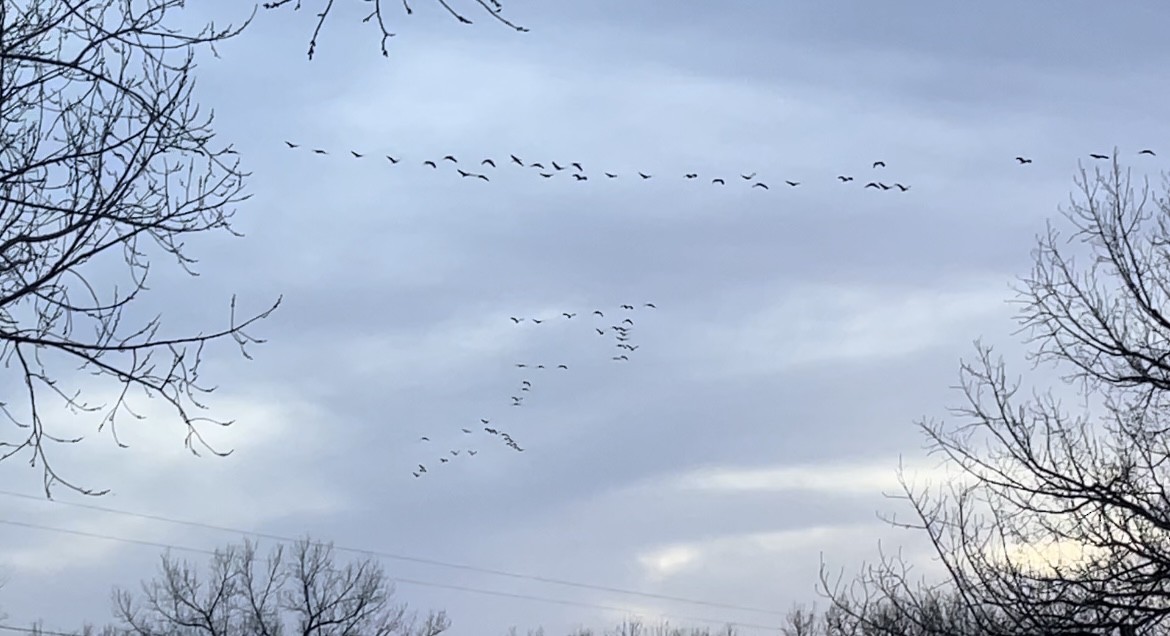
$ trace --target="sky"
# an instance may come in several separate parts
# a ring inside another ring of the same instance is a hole
[[[174,333],[222,325],[232,293],[254,312],[283,295],[282,307],[253,331],[265,340],[245,361],[230,341],[208,348],[203,375],[221,388],[208,400],[212,414],[237,423],[205,434],[232,456],[195,458],[182,447],[185,430],[160,403],[135,402],[145,419],[120,425],[123,450],[91,420],[54,411],[53,425],[89,434],[83,444],[53,450],[57,466],[84,484],[113,491],[97,501],[58,489],[55,503],[41,497],[39,470],[16,458],[0,465],[3,519],[42,527],[0,524],[0,607],[14,626],[42,618],[51,630],[109,621],[110,586],[133,587],[156,572],[160,547],[59,533],[46,526],[206,551],[241,539],[241,532],[330,540],[341,546],[478,568],[464,569],[383,557],[400,599],[418,610],[447,609],[455,636],[544,627],[549,634],[606,627],[630,615],[682,624],[778,625],[792,604],[818,602],[818,570],[850,574],[896,545],[927,574],[933,565],[919,536],[883,523],[877,513],[899,512],[897,466],[937,483],[942,470],[926,455],[916,421],[951,417],[959,363],[979,337],[1028,372],[1009,300],[1013,281],[1028,272],[1034,238],[1068,201],[1078,167],[1117,147],[1135,172],[1157,175],[1170,151],[1164,76],[1170,53],[1161,32],[1170,12],[1162,2],[1102,3],[931,2],[505,2],[506,15],[531,30],[521,34],[483,18],[465,1],[473,25],[461,25],[425,0],[407,18],[395,2],[389,58],[380,56],[377,35],[348,2],[324,28],[313,61],[305,58],[315,2],[298,13],[260,10],[248,31],[199,61],[197,94],[252,175],[234,224],[246,237],[208,236],[191,241],[199,278],[160,262],[142,315],[160,312]],[[243,2],[213,0],[179,18],[237,23],[251,11]],[[514,165],[508,155],[543,164],[581,162],[588,181]],[[77,507],[72,502],[215,525],[220,531]],[[521,453],[482,430],[481,417],[517,440]],[[632,320],[628,342],[614,339],[625,318]],[[909,190],[864,188],[877,179]],[[110,386],[94,385],[90,397],[110,396]],[[455,168],[489,176],[461,178]]]

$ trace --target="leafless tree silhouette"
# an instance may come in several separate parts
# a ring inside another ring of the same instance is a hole
[[[42,466],[46,496],[55,482],[86,494],[103,494],[62,478],[49,461],[45,442],[75,442],[81,439],[54,435],[46,412],[55,399],[74,412],[100,413],[99,430],[108,424],[117,441],[115,421],[125,413],[138,417],[125,402],[132,391],[167,401],[187,428],[186,445],[195,453],[197,444],[220,455],[203,440],[197,425],[203,423],[230,424],[196,416],[203,406],[197,397],[214,389],[200,384],[199,367],[205,344],[230,337],[242,347],[255,340],[244,331],[277,307],[246,317],[237,316],[234,296],[225,326],[193,335],[163,335],[159,317],[139,320],[128,312],[144,294],[152,256],[167,256],[192,275],[195,260],[184,252],[187,237],[212,230],[228,230],[234,204],[242,201],[245,177],[231,148],[213,148],[212,115],[201,115],[192,97],[195,50],[235,36],[244,27],[220,29],[211,24],[198,33],[184,33],[169,26],[182,0],[32,0],[0,3],[0,350],[6,368],[15,368],[20,379],[19,402],[0,402],[0,408],[24,438],[0,443],[0,461],[28,451],[32,466]],[[92,405],[81,399],[80,380],[66,375],[76,369],[116,383],[118,397],[109,405]]]
[[[925,532],[948,575],[948,587],[962,604],[964,618],[981,634],[1061,634],[1164,633],[1170,626],[1170,507],[1167,490],[1170,467],[1170,426],[1166,387],[1170,387],[1170,317],[1163,313],[1170,298],[1170,203],[1143,181],[1139,188],[1115,160],[1110,169],[1090,175],[1080,170],[1077,195],[1063,213],[1072,229],[1067,239],[1053,225],[1039,240],[1034,270],[1020,285],[1021,324],[1030,337],[1036,363],[1052,363],[1066,371],[1065,382],[1085,398],[1084,406],[1074,413],[1048,390],[1025,397],[990,348],[977,344],[978,356],[960,367],[965,406],[955,411],[960,423],[923,422],[930,447],[965,476],[941,491],[904,485],[904,496],[913,512],[911,522],[896,522]],[[863,614],[867,599],[911,622],[920,615],[932,589],[913,585],[901,558],[890,558],[869,569],[860,585],[840,587],[830,594],[839,606]]]
[[[381,37],[380,49],[383,56],[388,57],[387,42],[396,35],[389,30],[388,19],[389,10],[385,7],[384,0],[363,0],[363,4],[374,5],[361,22],[377,25]],[[338,4],[335,0],[319,0],[316,4],[321,10],[314,14],[316,21],[308,48],[308,58],[311,60],[316,52],[319,36],[325,23]],[[472,0],[482,13],[486,13],[492,20],[520,32],[528,32],[528,28],[516,24],[502,15],[504,8],[501,0]],[[474,24],[468,17],[468,13],[452,6],[453,0],[432,0],[461,24]],[[304,0],[272,0],[261,5],[266,9],[278,9],[290,7],[295,11],[300,11]],[[409,0],[396,0],[395,5],[400,1],[405,14],[409,15],[414,12]]]
[[[341,567],[335,564],[332,546],[303,539],[287,550],[282,546],[274,548],[266,559],[258,556],[255,544],[249,541],[217,550],[204,577],[191,564],[163,555],[160,577],[143,583],[140,598],[120,587],[114,591],[115,618],[123,624],[118,628],[136,635],[185,633],[224,636],[273,635],[291,633],[319,636],[366,634],[381,636],[438,636],[451,626],[444,612],[432,612],[420,623],[404,604],[391,604],[395,592],[379,563],[370,559],[351,562]]]

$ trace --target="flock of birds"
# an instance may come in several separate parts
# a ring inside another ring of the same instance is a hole
[[[565,311],[555,316],[533,317],[509,316],[509,321],[516,326],[529,325],[538,326],[553,321],[564,321],[587,324],[596,338],[611,338],[614,345],[611,349],[610,359],[611,363],[628,363],[641,346],[634,342],[635,322],[633,312],[639,308],[631,304],[621,304],[616,312],[597,309],[586,315],[576,312]],[[519,371],[520,377],[510,397],[509,408],[522,408],[536,386],[534,380],[542,380],[546,373],[566,372],[570,370],[568,363],[553,363],[515,362],[512,367]],[[512,451],[524,452],[524,448],[519,445],[510,433],[500,428],[489,417],[480,417],[477,424],[460,424],[457,436],[463,438],[475,435],[478,428],[481,435],[496,440]],[[420,462],[412,470],[413,478],[420,478],[436,466],[445,465],[460,457],[472,457],[480,453],[476,448],[450,448],[428,463]],[[431,436],[421,436],[418,442],[425,446],[434,446]],[[642,303],[641,309],[658,309],[654,303]]]
[[[627,314],[619,320],[609,317],[600,309],[588,314],[605,322],[591,325],[597,336],[612,336],[617,350],[610,358],[615,363],[628,362],[639,346],[631,341],[635,321]],[[527,162],[515,154],[509,154],[505,164],[530,171],[544,179],[570,178],[577,182],[589,181],[591,176],[579,161],[541,161]],[[460,178],[488,182],[492,180],[489,173],[499,168],[495,159],[486,156],[472,166],[462,163],[451,153],[436,159],[425,159],[417,164],[432,171],[451,166]],[[533,379],[543,372],[569,371],[568,364],[521,363],[514,365],[523,375],[510,398],[510,408],[522,407],[535,386]],[[481,417],[476,425],[459,426],[459,436],[473,436],[478,428],[485,435],[494,438],[514,452],[524,451],[510,433],[493,424],[491,418]],[[476,456],[479,452],[476,448],[450,448],[429,464],[421,461],[412,471],[413,478],[421,478],[437,465],[448,464],[456,458]],[[566,312],[554,317],[510,317],[511,322],[518,326],[523,324],[540,325],[551,320],[577,320],[578,312]],[[886,191],[908,192],[912,186],[898,182],[887,183],[882,179],[866,180],[864,188]],[[753,189],[770,190],[768,183],[757,178],[758,172],[738,174],[739,179]],[[329,151],[319,148],[307,148],[301,144],[284,141],[289,149],[304,149],[316,155],[332,155]],[[736,177],[715,176],[709,180],[712,185],[724,186]],[[356,160],[368,159],[371,155],[350,149],[346,154]],[[637,171],[631,177],[644,181],[656,178],[654,174]],[[406,160],[402,157],[383,155],[390,166],[396,166]],[[1089,153],[1089,158],[1096,160],[1112,160],[1111,154]],[[1021,166],[1034,163],[1032,158],[1016,155],[1015,162]],[[842,174],[835,178],[843,184],[856,181],[855,176]],[[887,169],[886,161],[878,160],[869,165],[872,170]],[[617,179],[623,175],[617,172],[601,171],[605,179]],[[694,171],[682,174],[683,180],[695,180],[701,177]],[[793,189],[803,182],[785,179],[783,183]],[[635,305],[623,304],[618,308],[625,312],[633,312]],[[1157,156],[1152,149],[1142,149],[1137,155]],[[425,445],[433,445],[431,436],[422,436],[419,441]],[[643,303],[644,308],[655,308],[654,303]],[[612,320],[614,324],[603,324]]]
[[[591,176],[579,161],[540,161],[528,162],[514,154],[509,154],[505,164],[532,171],[541,178],[550,179],[557,177],[570,178],[577,182],[589,181]],[[436,159],[425,159],[417,164],[435,171],[442,167],[453,167],[460,178],[489,182],[493,179],[488,174],[498,169],[496,159],[485,157],[472,166],[461,163],[455,155],[448,154]],[[912,186],[897,182],[888,183],[880,178],[866,181],[864,188],[885,191],[893,190],[904,193],[910,190]],[[758,172],[738,174],[739,178],[752,189],[771,190],[770,184],[758,178]],[[285,140],[288,149],[304,149],[316,155],[331,155],[330,151],[319,148],[307,148],[303,145]],[[716,176],[710,179],[712,185],[725,186],[730,181],[735,182],[735,177]],[[371,157],[368,153],[349,150],[348,155],[353,159],[361,160]],[[383,155],[389,165],[395,166],[403,162],[405,158],[388,155]],[[644,181],[655,178],[655,174],[637,171],[632,176]],[[856,181],[855,176],[840,174],[835,179],[844,184]],[[1095,160],[1111,160],[1111,154],[1089,153],[1089,157]],[[1017,155],[1014,160],[1021,166],[1033,163],[1033,159]],[[700,178],[700,173],[692,171],[681,175],[684,180],[695,180]],[[871,170],[883,169],[888,166],[884,160],[872,161]],[[602,170],[605,179],[618,179],[623,174]],[[803,182],[785,179],[782,183],[792,188],[800,186]],[[1137,155],[1157,156],[1153,150],[1142,149]]]

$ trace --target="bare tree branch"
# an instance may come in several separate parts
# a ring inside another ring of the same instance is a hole
[[[132,325],[126,311],[145,295],[152,257],[167,256],[193,276],[195,260],[184,249],[188,235],[230,229],[234,205],[248,198],[243,192],[246,176],[230,148],[213,147],[212,114],[202,116],[192,97],[195,51],[235,36],[246,26],[217,29],[213,24],[194,34],[168,27],[182,0],[36,0],[0,8],[0,357],[10,369],[14,361],[23,379],[24,407],[3,401],[0,409],[11,423],[28,432],[21,440],[0,442],[0,460],[28,451],[31,466],[42,466],[46,496],[56,482],[86,494],[102,494],[61,477],[49,460],[45,442],[70,443],[81,439],[56,436],[45,425],[45,406],[55,400],[72,412],[101,414],[99,430],[108,425],[117,442],[116,424],[124,413],[139,419],[126,402],[132,392],[165,400],[187,428],[186,446],[198,455],[196,445],[223,456],[203,439],[198,424],[230,424],[195,415],[204,407],[198,396],[215,388],[200,384],[198,371],[205,345],[230,336],[247,356],[246,345],[261,342],[246,331],[280,304],[246,318],[237,317],[234,296],[225,325],[206,334],[162,336],[159,316]],[[118,397],[109,405],[88,404],[63,370],[64,365],[116,382]]]
[[[382,0],[360,0],[366,4],[373,4],[373,9],[362,19],[362,23],[373,23],[378,27],[380,35],[380,51],[385,58],[389,56],[387,41],[396,34],[389,30]],[[336,0],[319,0],[320,11],[314,15],[316,19],[308,47],[308,58],[312,60],[317,50],[318,40],[325,23],[336,7]],[[481,11],[497,22],[519,32],[529,32],[528,28],[516,24],[502,15],[504,8],[500,0],[472,0]],[[447,0],[432,0],[461,24],[474,24],[465,13],[457,9]],[[302,0],[273,0],[262,4],[264,9],[281,9],[291,6],[293,11],[299,11],[302,7]],[[402,6],[406,16],[414,13],[408,0],[402,0]]]

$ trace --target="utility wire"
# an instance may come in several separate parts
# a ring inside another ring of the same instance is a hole
[[[519,599],[608,611],[624,612],[635,615],[643,615],[640,611],[624,607],[610,606],[584,602],[521,594],[398,577],[386,576],[388,580],[404,584],[453,590],[493,596]],[[3,519],[0,519],[0,524],[72,535],[210,555],[215,556],[217,551],[128,538],[118,536]],[[779,627],[708,618],[668,614],[657,614],[659,618],[691,621],[753,629],[775,632]],[[0,626],[0,629],[20,629],[8,626]]]
[[[480,573],[570,587],[615,593],[715,608],[757,613],[783,617],[787,613],[774,610],[680,597],[535,575],[449,562],[382,551],[341,546],[334,546],[334,550],[364,555],[375,555],[388,559]],[[297,539],[270,533],[243,530],[199,522],[115,509],[96,505],[55,500],[47,500],[56,504],[181,525],[293,543]],[[47,501],[41,497],[4,490],[0,490],[0,495],[42,502]]]

